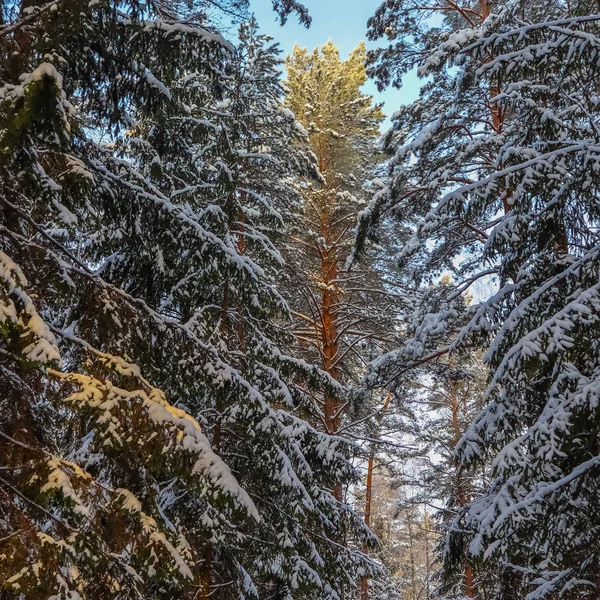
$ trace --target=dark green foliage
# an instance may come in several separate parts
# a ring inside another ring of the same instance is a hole
[[[276,585],[291,598],[335,598],[343,586],[353,586],[364,557],[338,543],[342,528],[367,537],[353,511],[337,504],[330,490],[335,481],[354,481],[350,445],[310,428],[312,397],[338,385],[316,368],[287,354],[289,313],[275,283],[281,261],[276,244],[297,196],[292,177],[314,171],[300,128],[281,102],[277,49],[250,24],[241,28],[239,45],[233,46],[207,25],[200,6],[59,0],[40,7],[12,5],[4,12],[10,25],[0,31],[0,455],[0,586],[7,598],[188,598],[257,598],[261,588]],[[245,2],[214,6],[227,14],[245,9]],[[287,2],[275,7],[282,15],[301,6]]]
[[[458,455],[463,471],[484,470],[489,485],[460,511],[448,533],[445,556],[449,596],[466,557],[476,564],[476,592],[483,598],[584,598],[597,596],[598,566],[597,455],[598,283],[598,4],[594,2],[450,2],[432,27],[432,3],[385,1],[370,24],[373,36],[389,35],[394,44],[373,55],[372,69],[383,84],[396,83],[414,66],[428,79],[417,102],[400,110],[386,142],[393,156],[387,193],[378,197],[363,222],[362,236],[382,214],[394,214],[412,233],[398,262],[420,282],[434,281],[446,271],[458,282],[434,301],[425,294],[412,337],[396,352],[375,363],[368,382],[374,385],[397,380],[416,367],[461,350],[484,347],[490,374],[484,407],[459,444]],[[480,280],[490,287],[484,301],[473,305],[467,322],[456,321],[456,299]],[[450,343],[439,344],[441,334],[452,334]]]

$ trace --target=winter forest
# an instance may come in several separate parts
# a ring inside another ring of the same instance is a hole
[[[336,47],[336,22],[320,45],[283,52],[278,41],[290,26],[316,27],[312,11],[296,0],[0,0],[0,600],[600,600],[600,0],[378,0],[349,56]],[[409,81],[419,81],[415,101],[383,106],[368,88],[397,97]],[[254,9],[266,3],[276,36],[264,34]]]

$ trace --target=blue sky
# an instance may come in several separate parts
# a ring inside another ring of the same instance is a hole
[[[285,26],[279,26],[272,8],[271,0],[251,0],[251,7],[259,22],[262,31],[271,35],[279,42],[285,54],[289,54],[296,42],[303,47],[313,48],[324,43],[330,38],[337,44],[343,57],[347,55],[361,40],[365,40],[370,48],[376,47],[375,43],[366,40],[366,22],[375,11],[381,0],[303,0],[303,4],[307,7],[313,19],[311,27],[307,29],[297,23],[295,17],[291,16]],[[384,103],[384,111],[388,116],[397,110],[400,105],[411,102],[417,97],[420,83],[416,76],[408,75],[402,90],[389,89],[380,94],[372,81],[365,85],[365,92],[374,95],[376,101]],[[382,125],[385,130],[389,124],[389,120]]]

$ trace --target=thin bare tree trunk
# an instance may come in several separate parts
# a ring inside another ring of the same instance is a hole
[[[365,498],[365,511],[364,522],[369,527],[371,523],[372,499],[373,475],[374,470],[376,445],[373,441],[370,447],[367,471]],[[379,428],[387,410],[391,399],[391,393],[388,393],[385,401],[377,418],[377,427]],[[368,600],[369,594],[368,579],[366,576],[361,579],[361,600]],[[365,545],[362,550],[367,555],[368,549]],[[378,438],[379,431],[375,434]]]

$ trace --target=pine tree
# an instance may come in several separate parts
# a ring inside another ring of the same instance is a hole
[[[402,531],[397,534],[396,546],[398,554],[397,558],[400,568],[398,575],[400,589],[403,597],[407,600],[428,600],[432,597],[433,587],[431,579],[433,550],[435,533],[432,519],[418,505],[409,503],[398,511],[397,517],[402,525]]]
[[[373,104],[372,98],[360,90],[366,79],[364,43],[359,44],[345,61],[341,60],[339,51],[331,40],[311,53],[296,46],[286,62],[288,75],[286,103],[306,129],[322,180],[319,184],[311,183],[302,187],[303,203],[288,251],[292,257],[294,289],[293,309],[298,321],[295,333],[311,360],[320,364],[332,378],[346,386],[357,380],[369,357],[388,344],[393,336],[388,327],[396,297],[386,286],[385,260],[374,246],[358,265],[352,262],[353,233],[358,215],[371,191],[378,185],[376,179],[375,142],[383,115],[380,106]],[[370,405],[352,406],[349,397],[339,392],[325,395],[319,406],[320,426],[330,433],[343,432],[354,439],[378,435],[371,430],[379,428],[386,410]],[[373,471],[375,447],[366,461],[368,472]],[[334,491],[340,500],[343,496],[343,483],[339,481]],[[369,526],[369,503],[367,498],[364,522]],[[360,584],[364,591],[368,581],[366,576]],[[303,284],[298,295],[298,280]],[[367,488],[371,479],[367,473]]]
[[[384,387],[402,411],[396,410],[396,420],[399,426],[394,433],[403,448],[392,452],[386,448],[386,458],[398,464],[390,478],[394,485],[405,492],[406,499],[398,502],[398,518],[400,522],[413,518],[412,527],[416,528],[415,515],[421,514],[424,506],[436,509],[430,519],[432,532],[427,584],[431,598],[439,586],[441,574],[431,567],[435,561],[439,566],[444,548],[439,534],[447,532],[455,514],[481,490],[481,468],[472,476],[462,472],[454,450],[481,406],[487,371],[474,351],[448,352],[447,348],[454,338],[454,331],[439,330],[431,339],[423,335],[425,328],[422,319],[429,317],[416,310],[414,323],[405,318],[400,338],[400,347],[372,364],[363,385],[356,389],[356,393],[366,393],[373,388]],[[462,557],[450,584],[456,597],[474,597],[473,565]],[[426,309],[446,294],[456,295],[453,281],[446,275],[440,284],[421,291],[419,309]],[[460,294],[453,302],[454,325],[466,322],[468,305]],[[428,344],[419,351],[425,355],[425,360],[413,361],[412,354],[420,344]],[[405,585],[414,591],[414,577],[408,573]]]
[[[386,343],[383,322],[390,300],[383,292],[381,277],[376,274],[368,278],[366,263],[364,269],[348,269],[352,243],[352,233],[358,213],[364,205],[365,187],[361,180],[369,175],[369,157],[373,152],[378,125],[383,117],[380,106],[372,104],[372,98],[359,90],[366,80],[365,47],[362,43],[342,62],[336,45],[330,41],[311,53],[296,46],[286,62],[288,77],[286,84],[289,89],[286,103],[306,129],[323,179],[322,184],[303,187],[304,203],[299,219],[299,228],[292,242],[292,251],[296,259],[294,277],[303,281],[304,302],[296,300],[296,311],[303,324],[296,331],[301,341],[318,352],[316,359],[335,380],[348,384],[362,366],[360,355],[370,348]],[[327,432],[337,432],[341,427],[345,401],[332,395],[324,400],[322,420]]]
[[[597,537],[597,412],[594,389],[597,367],[597,174],[597,84],[598,4],[584,1],[572,3],[496,2],[491,13],[478,12],[487,3],[451,5],[438,28],[428,29],[424,17],[432,13],[411,3],[384,3],[373,23],[375,33],[401,37],[396,47],[382,51],[377,69],[385,83],[416,65],[433,76],[414,105],[401,111],[389,142],[395,150],[388,193],[374,204],[373,215],[394,205],[403,224],[414,224],[417,233],[406,244],[404,259],[418,267],[418,276],[433,278],[443,270],[452,270],[458,283],[435,303],[423,302],[413,339],[394,355],[388,355],[372,373],[371,382],[382,382],[455,350],[483,345],[491,373],[483,410],[458,445],[462,469],[489,465],[490,487],[460,510],[446,543],[446,571],[450,577],[461,565],[465,551],[477,565],[480,595],[494,598],[595,597],[598,578]],[[488,300],[473,306],[468,323],[460,323],[453,302],[474,283],[494,275],[497,287]],[[453,331],[451,343],[436,346],[435,335]]]
[[[417,384],[427,410],[415,431],[415,438],[421,446],[422,459],[418,460],[418,477],[416,501],[437,508],[432,521],[440,536],[434,554],[440,566],[445,548],[444,539],[452,525],[454,517],[472,500],[480,495],[484,486],[485,463],[475,471],[466,473],[456,455],[457,448],[471,423],[482,408],[487,372],[478,354],[472,352],[461,355],[453,354],[432,366],[425,381]],[[440,569],[430,583],[432,589],[440,587],[441,582],[450,597],[463,598],[475,598],[478,587],[473,562],[468,556],[457,557],[455,573],[448,578]]]

